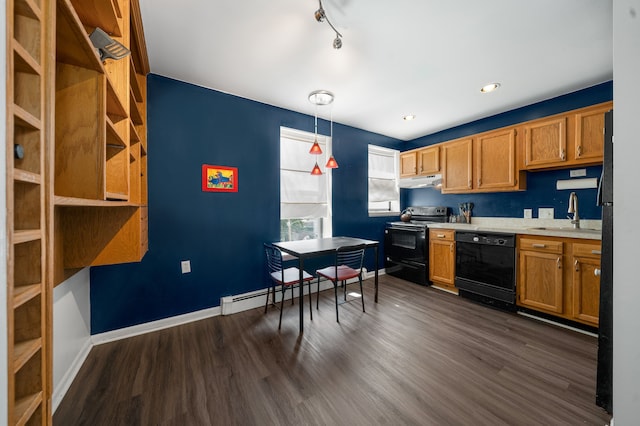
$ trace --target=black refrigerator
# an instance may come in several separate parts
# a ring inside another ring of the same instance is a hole
[[[597,381],[596,388],[596,404],[610,413],[612,412],[612,386],[613,364],[613,140],[613,110],[605,113],[604,152],[604,158],[602,174],[598,189],[598,203],[602,208],[602,237],[600,279],[599,328],[598,341]]]

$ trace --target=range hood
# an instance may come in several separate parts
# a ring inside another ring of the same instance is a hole
[[[415,188],[436,187],[440,187],[442,183],[442,174],[434,174],[436,175],[420,176],[409,178],[403,178],[399,179],[399,188]]]

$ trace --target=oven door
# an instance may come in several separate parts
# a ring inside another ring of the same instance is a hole
[[[385,230],[385,257],[393,260],[413,262],[423,264],[427,264],[427,251],[426,228],[422,227],[410,228],[398,228],[390,227]]]

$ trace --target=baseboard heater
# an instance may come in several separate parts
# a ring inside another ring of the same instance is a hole
[[[222,315],[229,315],[256,308],[264,305],[266,297],[270,289],[261,289],[255,291],[244,293],[244,294],[222,297],[220,303]],[[320,280],[320,291],[333,288],[332,282],[324,278]],[[276,289],[276,302],[280,303],[282,294],[280,285]],[[292,292],[288,290],[285,294],[285,300],[290,300]],[[312,291],[316,292],[317,278],[312,283]],[[369,278],[367,270],[363,268],[363,279]],[[309,286],[305,285],[303,289],[304,295],[308,295]],[[299,293],[294,289],[293,293],[296,298],[299,297]],[[348,281],[348,283],[358,282],[357,278]]]

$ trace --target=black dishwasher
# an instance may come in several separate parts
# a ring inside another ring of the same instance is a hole
[[[515,256],[515,234],[491,232],[456,231],[456,268],[455,285],[459,290],[461,296],[470,298],[502,308],[514,310],[516,297]]]

